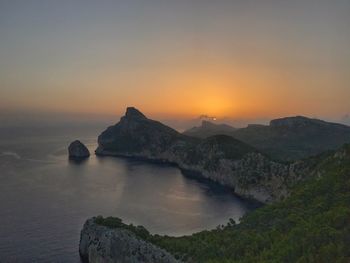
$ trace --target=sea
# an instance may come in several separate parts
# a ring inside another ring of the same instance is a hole
[[[4,127],[0,125],[0,262],[81,262],[78,251],[80,232],[86,219],[98,215],[119,217],[126,223],[145,226],[151,233],[176,236],[187,235],[203,230],[215,228],[219,225],[227,223],[230,217],[237,221],[246,213],[254,209],[255,205],[234,195],[232,190],[219,185],[184,175],[176,166],[151,163],[139,160],[111,157],[98,157],[93,154],[97,144],[97,137],[106,127],[101,124],[91,125],[83,125],[73,124],[9,126]],[[69,160],[67,150],[69,143],[77,139],[86,144],[92,154],[86,161],[77,163]]]

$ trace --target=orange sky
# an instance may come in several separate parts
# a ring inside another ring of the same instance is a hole
[[[294,1],[290,3],[253,1],[249,4],[242,1],[222,1],[214,2],[180,1],[176,3],[151,1],[146,5],[141,1],[129,1],[114,3],[90,3],[83,6],[69,1],[51,2],[44,6],[37,1],[29,1],[21,5],[9,2],[1,7],[0,33],[4,40],[0,48],[0,107],[4,110],[75,113],[122,114],[127,106],[134,106],[155,117],[174,118],[193,118],[202,114],[212,115],[221,118],[254,118],[298,115],[340,117],[350,112],[350,47],[349,18],[350,4],[340,1]]]

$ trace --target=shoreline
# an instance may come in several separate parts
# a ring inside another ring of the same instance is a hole
[[[200,172],[196,171],[190,169],[182,168],[178,163],[169,161],[164,159],[151,159],[146,157],[140,156],[135,156],[119,154],[111,152],[103,153],[95,151],[96,158],[112,157],[144,162],[149,164],[162,165],[178,168],[183,176],[189,179],[214,186],[219,186],[225,188],[231,192],[233,196],[237,197],[240,200],[249,204],[254,210],[267,204],[256,199],[241,195],[235,192],[234,188],[209,178],[203,176]]]

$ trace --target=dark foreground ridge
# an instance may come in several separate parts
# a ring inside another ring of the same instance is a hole
[[[267,205],[244,216],[238,225],[232,220],[225,226],[220,226],[214,230],[200,232],[189,236],[175,237],[152,235],[142,227],[123,224],[119,218],[104,218],[100,217],[89,219],[82,230],[80,248],[86,258],[90,258],[89,263],[102,262],[122,262],[126,263],[135,262],[173,262],[167,261],[154,261],[141,257],[134,261],[128,260],[117,260],[121,257],[125,258],[123,252],[114,242],[114,238],[122,238],[125,233],[132,233],[130,239],[124,239],[126,248],[132,246],[134,239],[165,250],[172,254],[177,260],[189,263],[212,263],[233,262],[240,263],[267,262],[313,262],[326,263],[333,262],[346,263],[350,261],[350,251],[348,246],[350,239],[350,145],[346,145],[337,151],[323,154],[310,160],[310,171],[306,181],[294,186],[289,197],[282,201]],[[106,252],[114,256],[106,258],[102,257]],[[85,239],[86,234],[94,238]]]
[[[288,164],[275,161],[246,143],[226,135],[217,135],[202,139],[195,138],[182,134],[171,128],[159,122],[149,119],[137,109],[131,107],[126,109],[126,114],[121,118],[120,122],[104,131],[98,138],[98,147],[96,151],[97,155],[121,156],[154,160],[176,164],[182,170],[189,171],[234,189],[235,193],[243,197],[254,199],[263,203],[271,202],[288,196],[290,187],[299,179],[303,178],[306,171],[304,162],[297,162]]]

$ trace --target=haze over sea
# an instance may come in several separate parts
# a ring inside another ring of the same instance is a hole
[[[144,225],[153,233],[177,235],[189,234],[205,229],[210,229],[227,222],[228,218],[238,219],[253,206],[237,198],[226,188],[184,177],[176,167],[146,163],[141,161],[107,157],[99,158],[93,155],[85,162],[79,164],[68,161],[67,147],[72,140],[79,139],[86,143],[92,153],[96,147],[97,135],[106,127],[102,124],[90,125],[70,125],[58,124],[50,127],[37,126],[15,127],[1,127],[0,132],[0,205],[1,216],[0,241],[0,250],[1,260],[8,262],[80,262],[78,253],[79,233],[86,218],[98,215],[121,217],[125,222]]]

